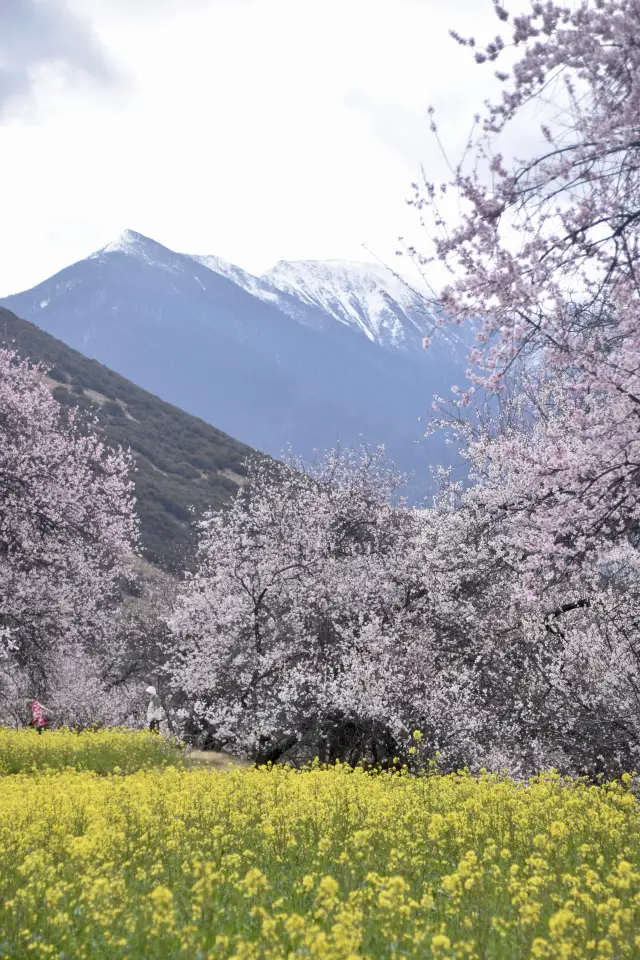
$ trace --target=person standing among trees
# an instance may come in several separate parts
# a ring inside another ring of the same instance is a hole
[[[50,712],[43,704],[36,699],[27,701],[27,704],[30,711],[31,717],[30,725],[34,727],[39,735],[46,729]]]
[[[147,710],[147,721],[149,725],[149,731],[159,733],[160,731],[160,723],[165,717],[165,712],[155,686],[150,686],[146,688],[146,692],[151,698]]]

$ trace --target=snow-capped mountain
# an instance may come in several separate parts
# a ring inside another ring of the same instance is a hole
[[[439,339],[440,343],[458,353],[462,340],[450,330],[444,331],[435,328],[436,316],[426,290],[411,284],[388,268],[379,264],[338,260],[318,261],[281,261],[260,277],[218,256],[191,254],[190,258],[215,273],[227,278],[257,298],[276,307],[297,322],[327,331],[332,327],[331,320],[346,326],[382,347],[410,354],[416,359],[421,359],[424,337]],[[114,252],[124,252],[143,261],[150,262],[146,239],[127,229],[114,241],[90,256],[95,257]],[[184,255],[176,255],[175,263],[183,263]]]
[[[168,401],[200,417],[251,446],[279,456],[289,443],[303,458],[332,445],[358,443],[362,436],[370,444],[384,443],[401,469],[417,472],[416,492],[424,493],[429,485],[429,465],[450,461],[450,451],[437,437],[421,442],[424,429],[419,419],[428,411],[434,393],[442,394],[463,377],[464,361],[447,339],[424,352],[420,342],[433,320],[399,281],[383,288],[383,275],[375,265],[343,264],[280,264],[263,277],[256,277],[218,257],[183,255],[135,232],[126,230],[118,239],[33,288],[0,301],[12,311]]]
[[[442,342],[457,348],[460,339],[449,331],[440,333],[435,327],[436,316],[426,290],[408,282],[388,268],[379,264],[338,260],[318,261],[281,261],[259,278],[217,256],[197,256],[193,258],[215,272],[231,279],[253,295],[276,306],[298,322],[326,329],[331,319],[352,329],[385,348],[413,354],[417,360],[425,337],[439,337]]]
[[[281,261],[261,277],[271,285],[308,305],[316,308],[364,335],[371,341],[384,347],[405,351],[419,350],[424,337],[433,335],[435,317],[426,293],[412,287],[390,269],[376,264],[334,260],[322,261]]]

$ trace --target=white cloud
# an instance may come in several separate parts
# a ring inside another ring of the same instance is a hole
[[[32,285],[130,227],[179,250],[218,254],[258,273],[279,259],[328,258],[368,259],[361,244],[392,260],[396,236],[417,231],[416,215],[404,202],[421,163],[438,171],[443,161],[427,132],[426,107],[434,102],[454,150],[465,140],[471,116],[492,85],[490,69],[483,72],[447,35],[448,26],[492,35],[495,31],[490,1],[400,0],[166,0],[74,0],[68,4],[70,14],[82,11],[97,48],[107,52],[114,74],[127,78],[128,87],[103,98],[49,75],[37,87],[38,112],[0,127],[0,178],[13,186],[1,199],[0,296]]]
[[[52,77],[63,75],[80,76],[108,86],[116,82],[117,78],[107,54],[88,22],[70,10],[63,0],[2,0],[0,7],[0,120],[11,115],[13,111],[24,111],[41,83],[51,81]]]

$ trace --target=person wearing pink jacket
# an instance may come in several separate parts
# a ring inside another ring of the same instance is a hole
[[[45,730],[48,723],[48,719],[50,712],[41,702],[36,699],[28,701],[28,705],[31,715],[31,724],[36,730],[39,735]]]

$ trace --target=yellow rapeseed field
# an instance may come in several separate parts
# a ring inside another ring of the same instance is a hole
[[[68,767],[100,773],[113,772],[115,768],[124,773],[132,772],[144,766],[176,762],[179,756],[177,746],[172,740],[144,731],[132,731],[107,728],[76,734],[66,729],[48,730],[41,735],[30,729],[16,730],[0,727],[0,775],[49,769],[62,769]]]
[[[10,958],[201,958],[354,960],[358,958],[640,958],[640,812],[628,782],[598,787],[548,774],[522,785],[496,776],[374,774],[339,766],[295,772],[285,767],[218,772],[169,766],[106,776],[74,769],[0,776],[0,956]]]

